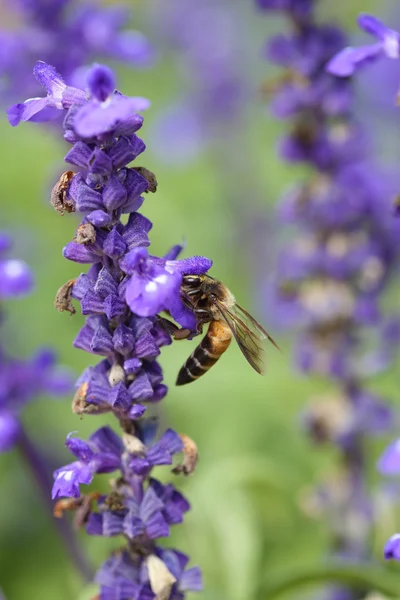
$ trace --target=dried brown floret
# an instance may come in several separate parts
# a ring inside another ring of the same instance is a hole
[[[54,302],[54,305],[57,310],[61,312],[66,311],[70,312],[70,313],[75,315],[76,311],[71,301],[72,293],[72,289],[77,279],[71,279],[61,286],[57,292]]]
[[[183,464],[177,465],[172,471],[173,473],[178,474],[182,473],[185,475],[189,475],[193,473],[196,467],[198,460],[199,456],[197,446],[193,440],[184,434],[179,434],[180,437],[183,443],[183,451],[184,460]]]
[[[67,197],[69,187],[72,179],[75,173],[71,171],[67,171],[62,174],[60,178],[53,188],[51,192],[50,202],[53,207],[57,211],[62,215],[64,214],[64,211],[68,213],[75,212],[75,207],[73,201]]]
[[[78,228],[74,240],[76,243],[86,245],[84,244],[94,243],[96,240],[96,231],[94,227],[91,223],[82,223]]]

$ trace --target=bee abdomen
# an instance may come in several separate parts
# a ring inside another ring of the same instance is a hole
[[[232,335],[226,324],[218,321],[212,321],[206,335],[190,356],[180,371],[175,385],[183,385],[192,382],[200,377],[214,365],[229,345]]]

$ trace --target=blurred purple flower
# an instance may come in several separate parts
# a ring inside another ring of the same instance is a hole
[[[144,35],[136,30],[123,30],[130,19],[130,12],[125,6],[98,6],[90,2],[77,2],[73,0],[57,0],[50,3],[46,0],[18,1],[9,4],[10,10],[15,11],[23,22],[13,31],[0,31],[0,73],[2,98],[13,101],[17,97],[22,95],[37,96],[37,89],[30,77],[32,66],[39,58],[54,65],[56,70],[62,72],[66,83],[71,86],[81,87],[82,81],[86,81],[86,65],[101,57],[119,60],[137,67],[149,67],[154,59],[154,50]]]
[[[397,338],[396,326],[390,333],[381,311],[381,299],[393,276],[400,253],[399,224],[392,218],[389,200],[395,189],[392,178],[386,176],[370,159],[370,144],[364,129],[355,119],[352,84],[349,78],[360,65],[383,54],[394,57],[399,55],[399,35],[366,14],[358,20],[362,28],[378,37],[379,43],[374,46],[337,52],[346,44],[343,31],[330,25],[316,24],[312,11],[314,2],[260,2],[264,8],[285,11],[293,26],[290,34],[274,36],[267,46],[268,59],[285,68],[286,72],[275,86],[271,104],[274,115],[289,121],[291,128],[278,149],[287,163],[305,163],[309,176],[286,194],[279,208],[279,215],[284,223],[296,228],[279,258],[273,290],[273,303],[280,320],[299,330],[295,347],[296,367],[304,373],[326,378],[337,384],[337,391],[310,403],[302,418],[305,430],[315,443],[332,443],[340,450],[342,479],[336,486],[337,494],[328,489],[324,505],[328,523],[332,531],[332,551],[343,560],[370,561],[366,550],[373,520],[370,499],[367,492],[365,466],[365,438],[390,431],[393,426],[393,411],[379,398],[365,388],[365,378],[388,367],[393,359],[394,349],[389,337]],[[396,454],[394,445],[381,457],[380,468],[385,471],[396,469]],[[365,349],[364,339],[373,331],[378,348]],[[340,588],[333,591],[332,598],[353,597],[351,591]],[[347,79],[332,78],[331,73],[339,73]]]
[[[0,300],[3,299],[22,296],[30,292],[33,287],[33,276],[31,271],[27,265],[22,261],[14,258],[0,258]],[[11,237],[0,231],[0,256],[10,249],[12,242]]]
[[[384,553],[385,558],[389,560],[389,559],[393,559],[399,561],[400,561],[400,534],[394,534],[388,541],[385,546]]]

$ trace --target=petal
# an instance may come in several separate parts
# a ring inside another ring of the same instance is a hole
[[[77,461],[59,469],[54,474],[55,480],[52,491],[52,498],[55,499],[63,497],[79,497],[80,493],[79,484],[90,484],[93,478],[93,473],[90,467],[84,463]]]
[[[34,76],[41,86],[45,88],[48,94],[52,96],[55,99],[61,101],[62,95],[66,87],[66,86],[62,78],[56,71],[54,67],[42,61],[38,61],[35,66],[33,72]]]
[[[96,449],[100,452],[113,454],[118,461],[119,461],[123,447],[120,437],[108,426],[104,426],[91,435],[90,442],[95,445]]]
[[[378,469],[382,474],[389,475],[395,475],[400,473],[400,438],[390,444],[383,453],[380,458],[378,462]]]
[[[7,114],[9,122],[12,126],[16,126],[22,121],[30,121],[34,116],[43,111],[47,108],[49,103],[48,98],[36,98],[27,100],[23,103],[15,104],[10,107],[7,111]]]
[[[70,242],[63,248],[63,256],[69,260],[73,261],[78,263],[85,264],[95,263],[99,261],[99,255],[92,251],[87,247],[82,244],[79,244],[75,242]]]
[[[160,439],[158,443],[163,446],[172,454],[178,453],[178,452],[182,451],[183,447],[183,443],[180,437],[176,432],[171,429],[167,429]]]
[[[212,260],[202,256],[194,256],[189,258],[173,261],[166,261],[166,269],[170,271],[178,272],[183,275],[192,274],[200,275],[205,273],[211,268],[213,263]]]
[[[69,451],[75,455],[79,460],[87,463],[93,458],[94,454],[88,443],[78,438],[69,437],[73,434],[69,434],[65,444]]]
[[[130,410],[129,411],[129,417],[132,419],[138,419],[145,413],[146,409],[145,405],[139,404],[134,404]]]
[[[179,586],[180,590],[185,591],[189,591],[198,592],[202,591],[203,587],[202,575],[201,571],[199,567],[193,567],[185,571],[180,580]]]
[[[366,32],[374,36],[380,40],[383,41],[385,37],[391,30],[383,24],[384,23],[374,16],[366,13],[362,13],[357,17],[357,22],[360,28]]]
[[[124,186],[120,183],[116,177],[111,177],[104,188],[102,196],[104,204],[110,212],[120,207],[125,203],[127,196],[127,192]]]
[[[400,534],[394,534],[388,541],[385,546],[384,551],[384,555],[385,559],[394,559],[400,562]]]
[[[111,216],[104,211],[99,209],[100,210],[95,210],[89,213],[86,218],[88,222],[92,224],[97,227],[104,227],[110,224],[112,220]]]
[[[135,99],[113,96],[108,104],[100,105],[93,101],[89,102],[78,110],[75,115],[73,122],[76,133],[83,138],[90,138],[98,136],[111,132],[121,123],[134,121],[138,124],[142,124],[143,118],[135,114],[136,108],[136,103]]]
[[[9,298],[24,295],[30,292],[33,287],[33,276],[31,271],[27,265],[22,261],[15,259],[0,261],[0,298]]]
[[[166,261],[172,261],[176,259],[183,250],[185,246],[185,245],[181,244],[183,245],[175,245],[172,247],[170,249],[163,257]]]
[[[106,66],[102,65],[96,64],[89,71],[87,75],[87,83],[91,96],[95,97],[99,102],[103,102],[111,95],[115,88],[115,78],[112,70]]]
[[[374,45],[364,46],[358,48],[348,47],[344,49],[332,58],[328,63],[326,67],[327,72],[340,77],[348,77],[354,74],[358,68],[377,59],[382,52],[382,45],[379,43]]]
[[[150,518],[150,517],[164,508],[164,503],[161,501],[152,487],[148,487],[145,493],[142,501],[140,507],[140,518],[146,523]]]
[[[2,410],[0,413],[0,452],[5,452],[11,449],[17,443],[20,430],[20,425],[19,421],[15,415],[8,411]]]
[[[149,517],[149,518],[146,522],[146,533],[150,539],[156,539],[160,537],[168,537],[170,532],[168,524],[162,514],[158,512]]]

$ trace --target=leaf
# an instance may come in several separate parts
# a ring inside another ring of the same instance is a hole
[[[345,585],[347,587],[365,592],[373,590],[398,600],[400,597],[400,575],[397,575],[390,571],[380,567],[368,564],[363,565],[349,566],[324,566],[305,568],[294,573],[292,568],[278,577],[264,581],[256,597],[261,599],[270,600],[277,598],[283,593],[302,586],[308,585],[317,585],[323,583],[329,584],[336,583]]]
[[[89,584],[83,589],[79,595],[77,600],[91,600],[97,596],[99,590],[99,586],[95,584]]]

